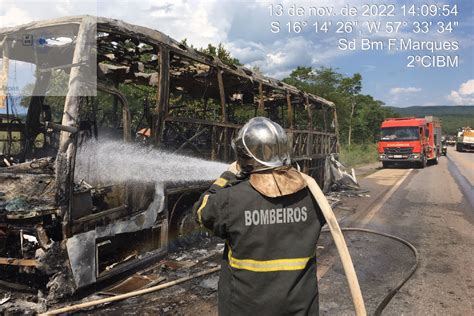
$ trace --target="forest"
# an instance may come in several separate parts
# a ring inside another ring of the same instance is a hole
[[[450,135],[455,135],[457,130],[461,127],[469,126],[474,128],[474,106],[468,106],[465,105],[461,106],[414,106],[402,108],[398,108],[392,107],[391,110],[398,113],[401,117],[407,116],[422,117],[430,115],[435,116],[440,118],[442,122],[442,128],[443,134]]]

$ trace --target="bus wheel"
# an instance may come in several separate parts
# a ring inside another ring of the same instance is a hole
[[[188,247],[200,242],[207,236],[206,231],[200,227],[195,221],[194,216],[192,212],[192,207],[188,207],[181,215],[179,219],[177,224],[176,231],[177,242],[180,247]]]

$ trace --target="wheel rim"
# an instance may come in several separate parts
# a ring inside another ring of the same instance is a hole
[[[178,237],[181,238],[189,236],[199,231],[199,227],[195,221],[193,215],[190,213],[186,213],[180,220],[178,224]]]

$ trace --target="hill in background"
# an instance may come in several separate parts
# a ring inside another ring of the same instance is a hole
[[[430,116],[430,115],[438,117],[442,120],[442,126],[443,134],[455,134],[459,127],[467,126],[474,127],[474,106],[413,106],[404,108],[394,107],[387,107],[400,115],[400,117],[411,116],[419,117]]]

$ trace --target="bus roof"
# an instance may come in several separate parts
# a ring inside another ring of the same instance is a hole
[[[261,74],[243,66],[234,65],[230,65],[223,62],[217,57],[206,54],[173,39],[162,32],[146,27],[131,24],[120,20],[102,17],[93,17],[86,15],[77,16],[58,18],[49,20],[37,21],[18,26],[6,28],[0,28],[0,38],[6,38],[5,35],[23,35],[38,29],[48,28],[48,31],[54,30],[55,37],[66,36],[71,36],[71,32],[78,29],[84,18],[92,18],[97,20],[97,32],[111,33],[118,37],[125,36],[133,38],[151,45],[167,47],[172,52],[176,52],[185,57],[203,64],[221,68],[224,72],[255,83],[262,84],[263,87],[283,91],[302,98],[313,104],[329,107],[335,107],[334,103],[316,95],[304,92],[293,86],[279,80],[265,76]],[[35,63],[35,56],[32,49],[30,53],[24,51],[15,53],[14,49],[10,48],[10,59],[22,61],[31,63]],[[62,55],[73,53],[73,47],[57,47],[56,49],[63,49]],[[0,50],[0,58],[3,54],[1,48]]]

